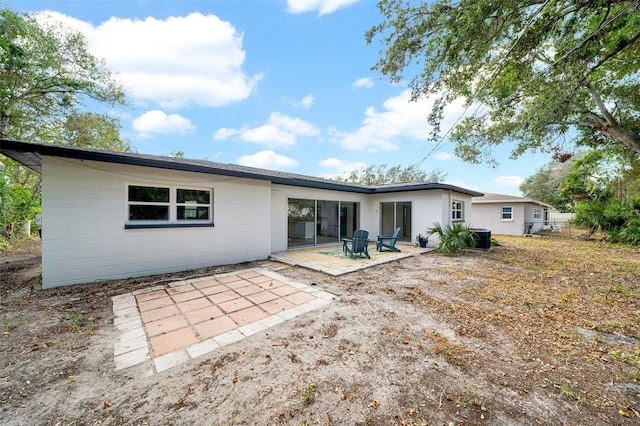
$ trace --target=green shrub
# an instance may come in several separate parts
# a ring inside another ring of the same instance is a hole
[[[454,223],[443,227],[438,223],[434,223],[434,226],[427,230],[427,234],[430,235],[436,234],[439,238],[439,242],[436,251],[442,253],[449,254],[457,252],[468,248],[472,248],[476,246],[477,242],[474,236],[471,226],[467,226],[459,222]]]
[[[575,217],[573,223],[588,227],[592,233],[600,230],[606,234],[609,241],[615,243],[619,243],[631,245],[640,245],[640,200],[636,200],[628,198],[624,198],[619,200],[615,199],[605,200],[594,200],[578,204],[575,208]]]
[[[630,245],[640,245],[640,218],[632,218],[625,223],[622,227],[613,231],[609,231],[607,234],[611,242],[620,243]]]
[[[2,238],[7,242],[19,237],[21,228],[27,220],[33,220],[37,214],[41,211],[39,197],[34,197],[32,191],[25,187],[18,185],[11,185],[7,183],[2,175],[0,175],[0,238]]]

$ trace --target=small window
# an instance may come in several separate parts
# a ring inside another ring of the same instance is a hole
[[[542,218],[542,210],[539,208],[534,208],[534,215],[533,213],[534,220],[541,220]]]
[[[186,189],[177,189],[177,220],[209,220],[210,202],[210,191]]]
[[[503,206],[502,209],[501,217],[503,221],[512,221],[513,219],[513,208],[509,206]]]
[[[464,219],[464,202],[462,201],[454,200],[452,203],[451,217],[453,221],[463,221]]]
[[[130,185],[128,189],[128,221],[168,221],[169,217],[170,197],[169,188],[161,187],[138,186]]]

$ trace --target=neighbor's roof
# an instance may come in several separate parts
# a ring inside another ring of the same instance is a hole
[[[401,192],[424,190],[449,190],[474,197],[483,195],[478,192],[452,185],[441,183],[407,183],[388,185],[371,186],[349,183],[345,183],[316,177],[222,163],[201,160],[133,153],[116,152],[84,148],[26,142],[4,139],[0,139],[0,153],[36,171],[41,173],[42,157],[47,156],[132,165],[173,170],[212,174],[269,181],[276,184],[361,193],[378,193]]]
[[[472,203],[476,204],[485,203],[531,203],[551,208],[554,207],[546,203],[535,200],[530,198],[500,194],[490,193],[486,193],[482,196],[476,196],[472,197]]]

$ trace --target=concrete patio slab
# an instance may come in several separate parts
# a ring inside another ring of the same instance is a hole
[[[287,320],[330,304],[335,295],[317,288],[292,281],[274,271],[262,268],[256,268],[207,277],[178,281],[165,285],[113,296],[114,327],[121,333],[114,345],[114,358],[116,370],[144,364],[150,372],[159,373],[175,367],[191,359],[202,356],[253,335],[262,332]]]
[[[293,266],[300,266],[309,269],[325,273],[332,276],[339,276],[345,274],[410,257],[419,255],[433,251],[433,248],[422,248],[406,243],[398,243],[396,247],[400,249],[400,252],[387,251],[377,252],[376,245],[375,242],[369,244],[368,251],[372,259],[364,257],[357,257],[353,259],[342,252],[342,244],[331,245],[300,249],[295,249],[271,254],[269,259]]]

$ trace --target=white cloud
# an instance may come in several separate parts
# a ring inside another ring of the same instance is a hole
[[[264,168],[272,170],[276,170],[295,167],[299,164],[297,160],[278,154],[271,150],[265,150],[251,155],[247,155],[239,157],[236,162],[241,165],[260,168]]]
[[[425,140],[429,134],[430,128],[427,122],[427,118],[433,104],[431,99],[420,99],[414,102],[410,101],[411,95],[410,90],[406,89],[398,95],[387,99],[383,104],[384,111],[378,112],[372,107],[366,108],[365,117],[360,128],[352,132],[344,132],[334,129],[333,134],[339,138],[342,148],[348,150],[364,150],[369,152],[390,151],[400,149],[395,139],[403,137]],[[462,100],[456,100],[444,109],[445,118],[441,125],[442,129],[446,129],[454,123],[464,109]]]
[[[344,160],[341,160],[337,158],[329,158],[319,161],[319,165],[326,168],[332,169],[336,172],[332,176],[349,174],[350,172],[366,167],[365,163],[357,161],[353,162]]]
[[[447,161],[452,160],[456,158],[453,154],[444,152],[439,152],[435,154],[434,153],[434,158],[441,161]]]
[[[300,101],[295,103],[294,106],[301,107],[306,109],[310,108],[313,104],[315,100],[314,96],[310,94],[301,99]]]
[[[295,14],[309,12],[317,10],[319,16],[332,13],[341,8],[360,1],[361,0],[287,0],[288,10],[290,13]]]
[[[363,88],[368,89],[374,87],[374,83],[371,77],[364,77],[355,81],[352,85],[353,88]]]
[[[222,140],[227,139],[236,135],[240,134],[241,132],[240,130],[227,128],[220,128],[214,133],[213,138],[215,140]]]
[[[501,176],[492,179],[491,181],[495,186],[499,187],[514,188],[518,188],[525,179],[519,176]]]
[[[195,13],[180,17],[169,17],[164,20],[149,17],[143,20],[112,18],[96,26],[56,12],[42,12],[83,33],[88,40],[92,53],[105,59],[108,66],[123,85],[129,89],[133,97],[140,100],[154,102],[164,107],[181,107],[193,104],[208,107],[217,107],[247,98],[258,81],[263,77],[259,74],[248,77],[242,69],[246,54],[242,47],[243,33],[237,32],[234,26],[214,15]]]
[[[216,131],[213,136],[213,140],[223,140],[232,137],[243,142],[260,143],[272,148],[277,147],[289,147],[295,145],[299,136],[314,136],[320,133],[317,127],[310,123],[298,118],[293,118],[285,115],[279,112],[272,112],[266,124],[258,127],[237,129],[222,128]]]
[[[307,109],[311,107],[315,101],[315,97],[311,94],[309,94],[300,99],[292,99],[287,97],[283,97],[283,101],[288,104],[296,108],[302,108]]]
[[[151,137],[152,134],[160,134],[183,133],[196,129],[196,126],[191,123],[191,121],[177,114],[167,114],[159,110],[152,110],[146,112],[132,121],[133,128],[139,132],[141,137]]]

